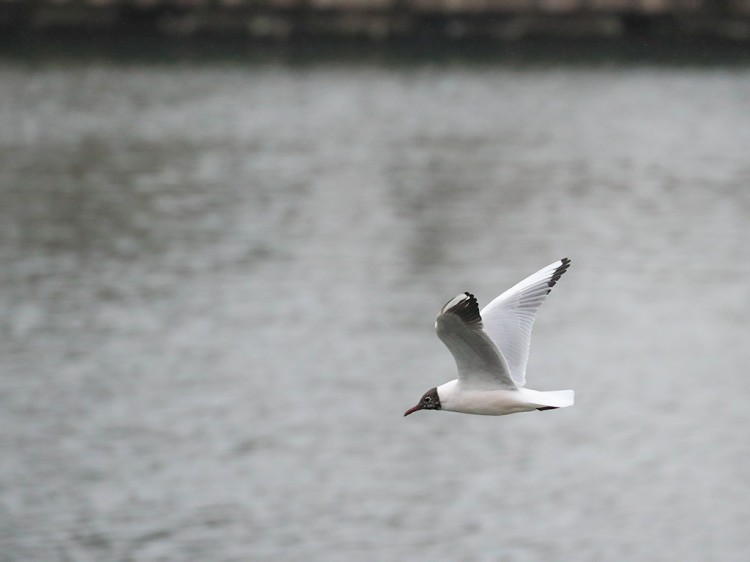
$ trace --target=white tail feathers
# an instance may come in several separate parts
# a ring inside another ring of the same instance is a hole
[[[533,401],[541,406],[552,408],[561,408],[570,406],[574,404],[574,396],[575,394],[573,390],[561,390],[557,391],[553,391],[537,392]]]
[[[521,395],[523,400],[530,406],[538,410],[543,410],[568,407],[574,404],[574,390],[540,391],[533,390],[526,388],[519,388],[518,391]]]

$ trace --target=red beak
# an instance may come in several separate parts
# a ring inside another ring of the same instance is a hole
[[[420,405],[419,404],[409,409],[404,413],[404,417],[405,417],[421,409],[422,409]]]

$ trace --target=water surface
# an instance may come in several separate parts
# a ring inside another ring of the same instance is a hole
[[[464,560],[468,561],[745,560],[750,549],[748,476],[750,263],[750,67],[739,65],[567,64],[473,64],[465,60],[336,62],[154,62],[67,59],[29,63],[9,57],[0,62],[0,522],[0,561],[114,560]],[[429,412],[401,418],[422,392],[453,377],[453,360],[433,333],[433,316],[446,300],[469,289],[484,303],[529,273],[567,254],[574,262],[539,314],[527,374],[531,389],[577,389],[574,409],[493,418]]]

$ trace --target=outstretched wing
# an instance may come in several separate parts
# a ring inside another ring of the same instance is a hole
[[[491,389],[500,388],[513,389],[517,388],[511,377],[506,360],[484,330],[476,298],[469,293],[463,293],[448,302],[442,309],[436,320],[436,333],[452,354],[457,366],[459,382],[464,386],[472,388]]]
[[[526,368],[530,347],[531,333],[537,311],[544,301],[552,288],[569,267],[571,261],[567,258],[563,258],[531,275],[491,301],[480,313],[484,324],[484,330],[500,351],[507,361],[513,381],[520,387],[524,386]]]

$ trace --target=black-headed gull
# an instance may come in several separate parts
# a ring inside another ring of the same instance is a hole
[[[528,277],[493,300],[480,312],[476,298],[468,292],[458,295],[442,308],[436,320],[436,333],[454,356],[458,372],[458,378],[427,391],[416,405],[405,412],[404,417],[418,410],[442,410],[481,415],[503,415],[527,411],[555,409],[569,406],[574,403],[574,390],[538,391],[524,388],[526,367],[530,346],[531,333],[536,313],[553,287],[569,267],[570,259],[563,258]]]

